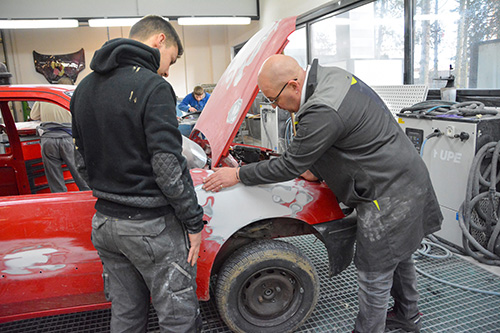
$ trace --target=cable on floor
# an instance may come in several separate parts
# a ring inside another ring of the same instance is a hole
[[[424,239],[421,243],[421,248],[417,250],[418,254],[434,259],[445,259],[449,258],[454,255],[444,246],[428,241]],[[441,279],[419,268],[415,264],[416,271],[421,274],[427,277],[444,284],[469,291],[496,296],[500,296],[500,292],[490,291],[473,288],[458,284],[448,281]],[[444,251],[443,255],[430,254],[431,248],[434,246]]]

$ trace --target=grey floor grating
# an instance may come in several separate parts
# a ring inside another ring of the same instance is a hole
[[[418,287],[421,296],[420,309],[423,314],[423,332],[479,332],[500,332],[500,296],[482,294],[450,286],[418,274]],[[328,278],[328,270],[326,249],[313,235],[285,239],[300,249],[311,259],[319,274],[321,283],[320,299],[316,308],[311,317],[297,332],[352,332],[357,311],[357,295],[356,272],[353,264],[336,277]],[[456,256],[444,259],[433,259],[419,255],[415,256],[417,268],[440,279],[471,288],[500,292],[500,277]],[[8,323],[0,325],[0,332],[13,333],[38,332],[109,332],[110,310],[99,310],[90,312],[55,316]],[[231,332],[220,319],[214,301],[200,303],[205,333],[222,333]],[[156,316],[153,309],[150,313],[148,332],[159,332]],[[435,248],[430,253],[441,254],[442,250]]]

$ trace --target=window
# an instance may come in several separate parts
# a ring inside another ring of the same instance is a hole
[[[438,78],[445,79],[451,74],[455,76],[455,83],[458,88],[500,88],[500,42],[499,38],[500,22],[500,0],[417,0],[414,20],[415,27],[414,77],[416,83],[426,84],[432,88],[443,87],[446,82]],[[450,73],[450,65],[453,69]]]
[[[308,64],[307,57],[307,43],[306,28],[302,27],[295,30],[288,38],[289,42],[284,50],[284,54],[291,56],[296,59],[301,67],[306,68]]]
[[[298,24],[307,26],[307,36],[300,37],[308,49],[301,54],[309,53],[308,64],[316,57],[321,65],[341,67],[355,74],[370,85],[387,85],[408,83],[425,84],[430,88],[438,88],[446,86],[446,78],[453,74],[457,88],[500,89],[500,1],[495,0],[344,0],[330,4],[328,8],[323,7],[312,13],[307,13],[298,19]],[[405,8],[413,13],[413,30],[408,29],[410,23],[405,24]],[[413,44],[404,38],[412,38]],[[413,45],[413,53],[411,53],[409,45]],[[405,55],[405,41],[408,48]],[[306,39],[310,41],[307,47]]]
[[[318,59],[321,65],[341,67],[353,73],[370,85],[403,84],[404,38],[404,27],[403,0],[382,0],[367,4],[341,14],[321,19],[311,24],[311,56]]]

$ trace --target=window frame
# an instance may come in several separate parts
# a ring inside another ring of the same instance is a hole
[[[330,2],[317,8],[298,16],[296,23],[297,28],[306,25],[307,55],[307,61],[309,64],[313,60],[311,56],[311,40],[310,35],[311,31],[310,26],[314,23],[329,17],[338,15],[369,3],[377,1],[378,0],[342,0],[334,3]],[[413,19],[416,7],[416,0],[404,0],[404,49],[403,72],[403,84],[414,85],[414,38],[415,24]],[[500,105],[500,89],[492,88],[490,89],[464,88],[462,89],[457,89],[457,100],[469,100],[474,97],[484,97],[492,103],[496,103],[496,105]],[[429,93],[428,98],[439,99],[439,89],[429,89]]]

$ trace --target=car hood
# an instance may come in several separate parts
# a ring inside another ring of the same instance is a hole
[[[281,52],[286,45],[288,36],[295,30],[296,17],[291,17],[275,22],[272,26],[262,29],[253,36],[236,55],[218,82],[192,132],[191,137],[195,137],[199,130],[206,137],[211,147],[212,167],[217,166],[222,158],[227,156],[230,146],[254,99],[258,93],[257,76],[263,62],[270,56]]]

